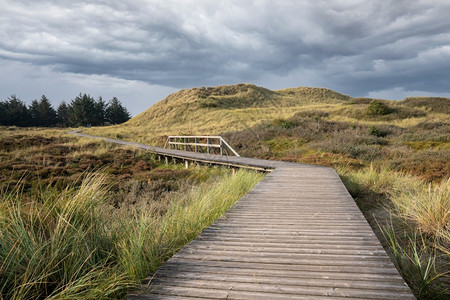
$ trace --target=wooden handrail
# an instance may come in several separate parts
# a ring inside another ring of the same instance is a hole
[[[200,152],[206,148],[206,153],[210,154],[211,147],[213,149],[220,148],[220,155],[230,155],[229,150],[236,156],[241,156],[220,136],[168,136],[164,148],[176,149],[180,146],[186,151]],[[214,150],[213,150],[213,154],[216,154]],[[203,141],[198,141],[202,139]],[[206,144],[204,141],[206,139]]]

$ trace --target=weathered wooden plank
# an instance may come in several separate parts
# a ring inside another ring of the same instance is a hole
[[[288,255],[283,255],[283,257],[277,257],[273,255],[257,255],[256,253],[253,255],[245,255],[245,253],[238,253],[230,254],[225,251],[219,254],[209,254],[205,251],[199,251],[192,252],[186,251],[177,253],[174,257],[181,257],[190,259],[194,259],[201,256],[203,260],[229,262],[271,263],[275,261],[279,264],[305,265],[326,266],[343,266],[350,265],[354,267],[357,266],[368,266],[390,268],[392,267],[392,262],[387,259],[375,258],[366,256],[356,257],[335,256],[327,255],[322,255],[315,257],[312,255],[306,255],[302,258]]]
[[[313,240],[305,239],[301,240],[297,239],[288,239],[272,240],[270,241],[257,239],[253,240],[246,240],[222,239],[221,237],[211,238],[207,238],[204,236],[199,236],[195,245],[202,246],[227,247],[233,246],[244,247],[257,247],[289,249],[331,249],[330,245],[334,245],[333,249],[347,249],[364,250],[362,249],[385,250],[381,245],[376,243],[370,244],[364,244],[359,241],[352,243],[342,243],[343,239],[333,240],[328,239],[322,240]],[[191,246],[194,244],[190,244],[186,246]]]
[[[343,248],[342,247],[332,248],[329,245],[325,247],[287,247],[283,246],[277,247],[269,245],[265,246],[243,245],[230,245],[209,243],[205,245],[205,244],[196,243],[185,247],[193,251],[200,250],[208,250],[219,251],[221,250],[231,252],[243,252],[274,253],[284,253],[307,254],[319,254],[326,255],[324,254],[337,255],[346,255],[385,256],[386,254],[383,248],[374,249],[372,248],[366,247],[366,249],[352,249],[347,247]]]
[[[335,266],[329,265],[325,266],[319,265],[282,264],[257,262],[258,263],[246,262],[216,261],[202,260],[197,257],[197,259],[190,259],[186,257],[172,257],[166,264],[162,266],[164,268],[165,265],[172,266],[188,267],[197,265],[213,269],[218,268],[233,268],[256,271],[261,270],[266,270],[276,272],[278,271],[283,272],[297,272],[300,274],[307,274],[319,272],[328,272],[331,274],[345,273],[354,274],[358,274],[359,278],[366,276],[390,276],[400,279],[397,270],[394,268],[388,268],[380,266],[367,266],[363,265],[357,266],[350,266],[346,265],[342,266]]]
[[[130,299],[143,300],[164,299],[169,296],[176,295],[184,295],[184,297],[191,297],[191,299],[224,299],[247,300],[252,300],[256,299],[261,300],[271,300],[275,299],[284,300],[290,300],[294,299],[301,300],[329,300],[330,298],[326,296],[299,295],[271,293],[265,293],[249,291],[236,291],[228,289],[224,290],[214,289],[215,290],[186,286],[179,286],[167,284],[158,287],[155,291],[151,288],[145,289],[139,294],[133,294],[128,297]],[[335,297],[335,299],[349,299],[346,297]],[[355,299],[359,299],[364,300],[364,298],[352,298]]]
[[[173,261],[162,266],[158,271],[170,271],[179,273],[188,272],[193,272],[219,274],[244,275],[255,276],[267,276],[273,278],[280,278],[321,279],[328,280],[332,279],[339,280],[356,280],[361,281],[397,283],[404,284],[403,279],[398,277],[395,272],[383,272],[387,269],[381,269],[372,273],[367,272],[366,268],[347,268],[346,270],[340,269],[334,269],[330,268],[326,270],[319,270],[313,267],[303,266],[294,270],[291,268],[283,268],[275,269],[280,266],[261,264],[256,265],[254,264],[226,263],[207,261],[192,261],[184,260],[179,263]]]
[[[297,296],[301,295],[308,296],[335,296],[339,297],[373,299],[416,299],[409,292],[409,290],[404,291],[392,290],[391,288],[383,290],[365,289],[358,289],[342,287],[330,287],[308,286],[294,286],[275,284],[259,284],[257,281],[252,283],[245,283],[225,281],[202,280],[179,278],[175,280],[172,278],[157,277],[153,282],[157,291],[159,285],[163,286],[166,285],[203,288],[209,291],[214,290],[228,290],[267,293],[273,293],[273,299],[277,299],[277,295],[287,295],[291,294]]]
[[[250,229],[246,230],[246,229],[237,230],[222,228],[224,229],[216,228],[205,228],[205,233],[227,234],[242,235],[248,234],[251,235],[259,234],[263,236],[287,236],[306,235],[329,236],[340,236],[359,237],[370,236],[375,234],[368,230],[359,230],[355,231],[342,229],[338,229],[332,230],[325,232],[319,229],[315,228],[308,228],[300,230],[295,229],[289,230],[291,231],[285,230],[272,230],[265,229],[258,232]]]
[[[409,287],[405,285],[399,285],[398,282],[377,281],[359,280],[356,276],[353,278],[340,279],[320,278],[297,278],[266,275],[247,275],[231,274],[216,272],[212,273],[198,272],[194,270],[186,270],[185,272],[181,272],[168,270],[160,270],[158,273],[158,278],[164,278],[164,280],[177,279],[212,281],[224,282],[225,284],[234,283],[246,283],[262,285],[267,284],[281,286],[306,287],[317,287],[322,288],[326,287],[337,288],[366,289],[364,290],[385,290],[398,291],[402,293],[409,291]]]

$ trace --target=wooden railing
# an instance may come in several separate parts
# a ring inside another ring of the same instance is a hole
[[[227,155],[231,155],[240,156],[221,136],[169,136],[165,144],[164,148],[204,153],[213,154]]]

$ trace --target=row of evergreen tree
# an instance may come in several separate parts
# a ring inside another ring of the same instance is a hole
[[[55,110],[45,95],[43,95],[40,100],[33,100],[29,106],[12,94],[8,99],[0,102],[0,125],[7,126],[19,126],[24,127],[33,126],[46,127],[59,126],[63,127],[74,126],[93,126],[111,124],[119,124],[125,122],[131,118],[130,114],[127,110],[116,97],[112,98],[109,102],[105,102],[100,96],[96,101],[89,94],[80,94],[68,104],[63,101]]]

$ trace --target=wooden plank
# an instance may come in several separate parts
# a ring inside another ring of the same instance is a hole
[[[195,245],[185,246],[189,249],[194,250],[208,250],[219,251],[221,250],[231,252],[243,252],[274,253],[285,253],[308,254],[319,254],[326,255],[324,254],[337,255],[367,255],[378,256],[386,255],[383,248],[379,248],[375,249],[369,246],[364,249],[359,248],[355,249],[351,249],[350,247],[335,247],[331,248],[330,245],[320,247],[315,245],[308,247],[287,247],[284,245],[278,247],[271,245],[258,246],[250,245],[230,245],[210,243],[203,244],[197,243]]]
[[[383,290],[367,289],[359,289],[343,287],[330,287],[308,286],[294,286],[274,284],[259,284],[258,282],[248,283],[206,280],[202,280],[179,278],[162,278],[156,278],[153,282],[153,286],[158,294],[158,285],[163,287],[167,285],[183,287],[191,287],[201,288],[210,293],[214,290],[224,291],[225,290],[238,292],[243,291],[261,293],[271,293],[276,300],[279,295],[289,295],[317,296],[356,298],[371,299],[415,299],[413,295],[409,293],[409,289],[405,291],[393,290],[390,288]]]
[[[385,259],[372,259],[370,260],[366,257],[350,257],[350,258],[335,256],[335,257],[323,255],[319,257],[307,256],[306,255],[302,258],[285,256],[281,258],[272,256],[260,255],[245,256],[241,254],[241,256],[237,258],[237,253],[234,255],[225,253],[225,252],[218,255],[208,255],[207,253],[200,251],[196,251],[196,253],[191,253],[187,252],[180,252],[174,255],[174,257],[180,257],[188,259],[197,259],[201,254],[202,260],[226,262],[261,263],[271,263],[275,261],[280,264],[325,266],[345,266],[350,265],[354,267],[367,266],[388,268],[392,267],[392,261]]]
[[[132,294],[128,296],[128,299],[144,300],[165,299],[166,296],[170,297],[174,295],[183,295],[183,297],[190,297],[190,299],[225,299],[248,300],[258,299],[259,300],[271,300],[275,299],[284,300],[291,300],[295,299],[300,300],[330,300],[328,296],[297,295],[287,294],[265,293],[249,291],[235,291],[231,289],[222,290],[216,289],[213,290],[188,286],[178,286],[168,283],[163,286],[159,286],[156,290],[152,287],[145,287],[141,292],[141,294]],[[349,299],[346,297],[335,297],[335,299]],[[362,300],[364,298],[358,298]],[[352,298],[356,300],[357,298]]]
[[[263,270],[277,272],[296,272],[300,274],[314,274],[318,272],[326,272],[331,273],[330,278],[335,276],[331,274],[341,274],[342,273],[357,274],[358,278],[369,276],[390,276],[401,279],[398,275],[397,269],[391,268],[386,268],[381,266],[371,267],[363,265],[361,266],[321,266],[309,265],[287,264],[267,263],[257,262],[259,263],[243,262],[217,261],[212,261],[197,259],[190,259],[186,257],[173,257],[161,267],[170,266],[175,266],[186,267],[196,265],[208,268],[216,269],[217,268],[234,268],[254,271]]]
[[[409,288],[405,285],[399,285],[398,282],[358,280],[354,278],[348,279],[339,279],[300,277],[286,277],[266,275],[248,275],[233,274],[218,272],[197,272],[193,270],[182,272],[167,270],[160,270],[158,273],[158,278],[164,278],[164,280],[179,279],[210,281],[215,281],[229,283],[246,283],[262,285],[265,284],[270,284],[280,286],[307,287],[317,287],[322,288],[324,287],[339,288],[364,289],[369,290],[387,290],[403,292],[408,292]]]
[[[326,270],[320,270],[316,268],[305,266],[301,266],[295,270],[287,268],[282,268],[283,265],[279,266],[260,264],[251,264],[229,263],[198,261],[183,260],[179,263],[173,261],[164,265],[158,270],[158,274],[162,271],[173,271],[181,274],[187,270],[190,272],[199,272],[217,274],[246,275],[255,276],[266,276],[274,278],[295,278],[312,279],[316,278],[328,280],[332,278],[336,280],[355,280],[356,277],[358,281],[368,281],[372,282],[376,281],[393,283],[394,282],[403,284],[403,280],[397,276],[395,272],[383,272],[381,275],[381,271],[385,271],[387,269],[381,269],[377,272],[369,273],[364,268],[358,269],[354,268],[345,270],[341,269],[334,269],[330,268]],[[189,266],[188,270],[185,266]]]

